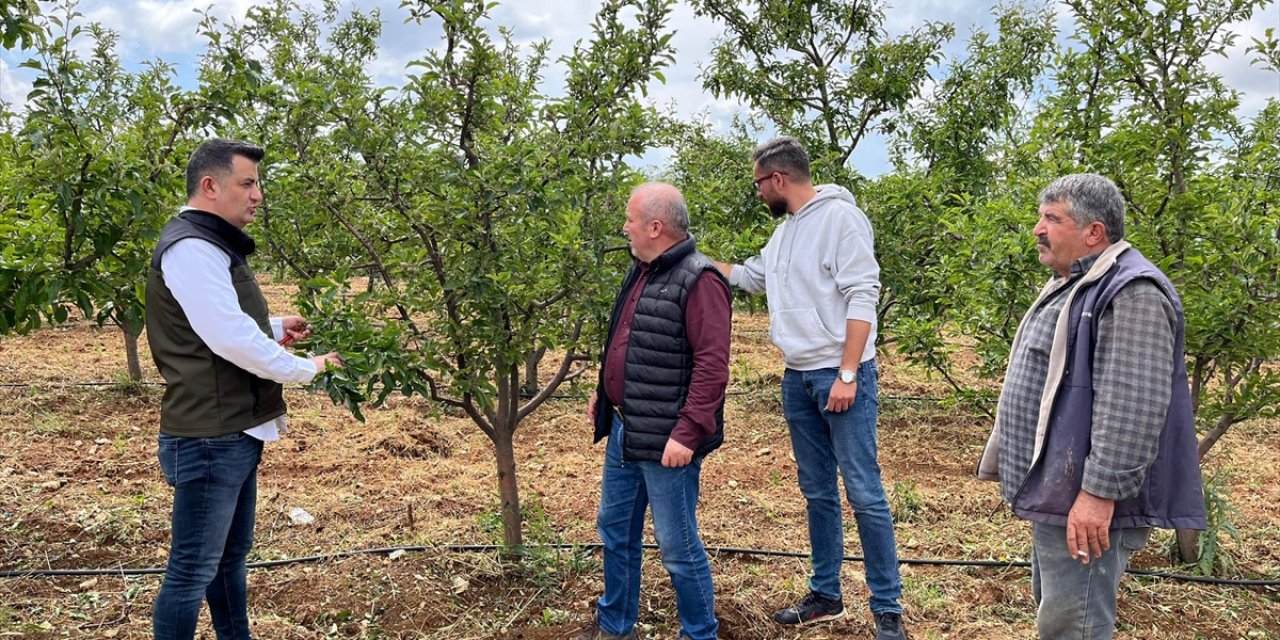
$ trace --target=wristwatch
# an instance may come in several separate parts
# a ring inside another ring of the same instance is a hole
[[[839,372],[839,378],[842,383],[846,384],[850,384],[854,383],[855,379],[855,371],[850,369],[841,369]]]

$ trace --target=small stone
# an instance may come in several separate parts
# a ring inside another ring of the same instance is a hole
[[[288,516],[291,522],[296,525],[309,525],[315,523],[315,518],[305,510],[299,507],[294,507],[289,511]]]

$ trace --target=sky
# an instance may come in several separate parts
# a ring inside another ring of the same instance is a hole
[[[204,40],[196,33],[202,9],[224,20],[242,21],[246,11],[258,0],[81,0],[77,8],[87,21],[96,21],[119,33],[117,52],[128,66],[159,58],[178,66],[178,82],[193,86],[198,55],[204,50]],[[675,29],[676,64],[664,71],[666,82],[650,86],[649,100],[687,119],[704,119],[721,130],[746,108],[734,99],[717,98],[703,89],[699,76],[722,29],[712,20],[695,16],[690,6],[682,1],[677,3],[668,24]],[[508,0],[493,10],[493,25],[508,25],[519,43],[550,39],[552,60],[570,51],[576,41],[588,39],[598,0]],[[438,29],[403,21],[407,14],[398,0],[340,0],[341,6],[380,11],[384,25],[379,58],[370,71],[379,85],[399,85],[407,63],[438,43]],[[1251,67],[1243,48],[1270,27],[1280,32],[1280,1],[1274,1],[1246,23],[1233,25],[1232,30],[1240,36],[1227,57],[1210,59],[1209,68],[1223,76],[1228,84],[1243,92],[1242,111],[1246,116],[1257,112],[1269,97],[1280,96],[1280,75]],[[886,11],[885,29],[892,35],[902,34],[928,21],[950,22],[956,26],[956,36],[945,49],[948,54],[961,53],[975,26],[992,30],[992,3],[972,0],[899,0]],[[23,51],[0,51],[0,100],[20,106],[31,87],[31,71],[17,66],[30,55]],[[885,140],[872,136],[861,143],[850,160],[866,176],[876,176],[889,168]],[[1067,34],[1073,29],[1065,10],[1059,9],[1058,33]],[[667,158],[661,150],[645,157],[643,161],[660,168]],[[547,72],[553,91],[558,77],[555,66]],[[303,5],[319,6],[322,0],[299,0]]]

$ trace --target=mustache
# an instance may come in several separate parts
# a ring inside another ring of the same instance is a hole
[[[1037,245],[1046,246],[1044,247],[1050,248],[1051,246],[1049,240],[1046,236],[1041,235],[1036,237],[1036,241]]]

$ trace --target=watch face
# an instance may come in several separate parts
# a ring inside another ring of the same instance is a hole
[[[840,378],[843,383],[848,384],[852,383],[855,379],[854,372],[849,370],[842,370],[840,373]]]

